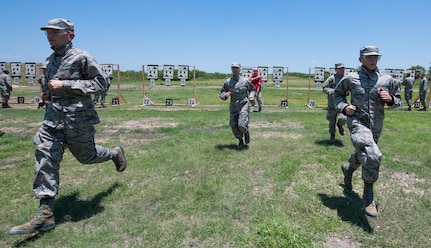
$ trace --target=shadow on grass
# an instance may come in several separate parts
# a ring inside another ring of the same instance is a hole
[[[59,197],[55,202],[55,216],[56,224],[60,224],[66,222],[78,222],[85,219],[89,218],[105,210],[100,204],[104,197],[106,197],[112,193],[121,184],[115,183],[106,190],[95,195],[92,199],[88,200],[79,200],[79,192],[76,191],[71,193],[71,194]]]
[[[85,219],[89,218],[103,211],[104,211],[104,207],[99,204],[104,198],[111,194],[117,187],[122,186],[118,183],[114,183],[114,184],[104,191],[97,194],[89,200],[79,200],[79,192],[75,191],[65,196],[61,196],[55,200],[55,212],[54,210],[56,226],[62,223],[69,222],[78,222]],[[22,247],[27,246],[29,242],[33,242],[43,237],[46,232],[40,231],[42,232],[36,232],[28,235],[24,238],[17,241],[14,247]]]
[[[337,139],[334,141],[333,142],[328,139],[326,140],[319,140],[315,141],[315,144],[323,146],[330,146],[343,147],[344,145],[342,141],[341,140],[337,140]]]
[[[237,144],[220,144],[216,145],[216,148],[221,151],[228,149],[231,150],[236,150],[240,151],[241,150],[245,150],[249,148],[248,145],[243,145],[245,146],[241,149],[238,149],[238,148]]]
[[[362,200],[356,192],[344,189],[344,197],[340,196],[329,196],[326,194],[319,193],[318,195],[324,205],[331,209],[336,209],[338,215],[342,221],[346,221],[351,223],[362,228],[366,232],[372,234],[373,230],[369,223],[365,213],[362,206]]]

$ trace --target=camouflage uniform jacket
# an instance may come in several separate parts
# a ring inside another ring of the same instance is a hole
[[[408,77],[404,79],[401,84],[405,86],[405,91],[412,91],[413,89],[414,82],[414,78],[412,77]]]
[[[400,103],[400,95],[399,82],[389,75],[381,75],[377,67],[372,73],[368,73],[362,66],[361,69],[357,72],[349,74],[343,77],[336,87],[334,95],[335,99],[334,105],[339,113],[343,113],[345,107],[349,105],[346,98],[349,92],[351,97],[351,104],[356,106],[357,110],[353,116],[348,116],[348,125],[350,129],[355,122],[357,122],[371,129],[371,130],[376,141],[378,140],[383,127],[384,112],[385,102],[379,98],[379,89],[382,88],[389,92],[393,99],[393,103],[388,103],[388,105],[398,106]]]
[[[107,79],[100,66],[91,54],[80,49],[74,48],[71,42],[67,44],[51,48],[55,51],[47,58],[47,74],[46,83],[53,79],[63,80],[63,88],[56,90],[49,89],[51,96],[51,101],[47,104],[44,120],[44,124],[56,129],[71,128],[78,128],[81,126],[89,126],[100,123],[100,121],[94,106],[91,95],[103,91],[107,86]]]
[[[338,74],[334,74],[334,75],[329,76],[322,87],[322,90],[326,95],[327,93],[328,109],[333,110],[335,109],[334,104],[334,94],[335,88],[336,86],[343,76],[343,75]]]
[[[12,88],[12,84],[11,79],[9,75],[4,73],[0,73],[0,88],[2,88],[4,90],[10,91]]]
[[[425,78],[421,79],[419,90],[419,94],[422,95],[422,94],[425,95],[426,95],[426,94],[428,90],[428,80],[424,77]]]
[[[219,98],[223,100],[227,100],[226,93],[231,91],[230,109],[229,107],[230,112],[240,112],[243,106],[248,103],[248,97],[254,98],[255,94],[255,88],[249,79],[245,77],[240,76],[238,80],[232,77],[226,80],[220,90]]]

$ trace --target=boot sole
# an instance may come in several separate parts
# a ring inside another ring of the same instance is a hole
[[[14,235],[30,234],[39,231],[47,231],[51,230],[55,228],[55,223],[51,223],[43,226],[39,229],[25,230],[10,230],[9,234]]]

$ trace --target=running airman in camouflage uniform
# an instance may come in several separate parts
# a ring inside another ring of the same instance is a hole
[[[248,100],[250,99],[250,103],[254,101],[255,89],[249,78],[244,77],[240,76],[240,70],[241,66],[238,62],[234,62],[231,66],[232,72],[232,77],[226,80],[220,90],[219,96],[222,100],[226,100],[231,96],[229,109],[230,113],[230,125],[233,133],[235,137],[239,140],[238,149],[242,149],[244,146],[244,141],[246,145],[250,142],[249,123],[249,104]]]
[[[335,141],[335,137],[336,127],[337,125],[340,135],[344,135],[344,129],[343,125],[345,125],[347,118],[344,114],[337,112],[334,105],[334,95],[335,87],[344,75],[344,70],[345,68],[343,63],[335,63],[335,71],[336,73],[328,77],[324,83],[322,87],[322,91],[327,95],[327,113],[326,118],[329,122],[328,125],[330,136],[330,141],[333,142]]]
[[[42,100],[48,100],[43,124],[34,138],[36,163],[35,168],[33,190],[37,199],[41,199],[39,211],[33,219],[22,225],[14,227],[10,230],[10,234],[27,234],[42,230],[49,230],[55,228],[54,213],[54,198],[58,193],[60,181],[59,171],[64,152],[66,147],[80,163],[87,164],[101,163],[112,159],[115,164],[117,171],[122,172],[126,167],[126,161],[123,148],[119,147],[112,149],[96,145],[94,140],[95,130],[94,125],[100,122],[98,115],[94,108],[91,94],[104,90],[107,86],[107,80],[101,68],[92,55],[85,51],[73,47],[71,41],[74,37],[74,24],[65,19],[57,18],[49,21],[47,26],[40,28],[46,31],[48,40],[54,52],[47,59],[46,84],[41,87],[49,90],[42,93]]]
[[[377,180],[381,163],[382,155],[377,144],[383,127],[384,111],[385,105],[392,106],[397,106],[400,102],[400,96],[399,81],[388,75],[381,75],[377,67],[377,62],[381,55],[378,48],[374,46],[366,46],[360,49],[360,61],[362,65],[361,69],[357,72],[348,74],[340,81],[335,90],[335,105],[338,112],[343,113],[347,115],[347,124],[351,134],[351,140],[355,150],[349,160],[349,165],[342,165],[342,169],[344,174],[344,183],[347,189],[352,189],[352,172],[362,165],[362,179],[364,182],[364,187],[363,202],[366,212],[369,216],[376,217],[378,213],[377,207],[374,198],[373,185]],[[351,103],[349,104],[346,98],[350,91]]]
[[[424,72],[421,72],[420,77],[421,81],[420,82],[419,93],[419,97],[421,104],[424,107],[419,110],[421,111],[426,111],[427,109],[427,105],[426,96],[428,89],[428,81],[425,76]]]
[[[404,91],[405,94],[404,94],[406,102],[408,106],[408,110],[411,111],[412,103],[412,97],[414,81],[414,77],[411,77],[410,71],[406,73],[406,77],[401,84],[405,86]]]
[[[12,89],[12,85],[10,76],[7,74],[9,74],[9,70],[6,68],[2,70],[2,73],[0,73],[0,90],[2,98],[2,107],[5,108],[10,108],[9,104],[8,103]]]

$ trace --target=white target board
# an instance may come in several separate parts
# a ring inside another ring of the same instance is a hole
[[[189,66],[185,65],[179,65],[178,68],[178,76],[177,74],[178,79],[188,79],[188,76]]]
[[[163,76],[164,79],[173,79],[174,77],[174,66],[172,65],[164,65],[163,68],[164,71]]]
[[[25,74],[26,78],[35,78],[36,76],[36,63],[25,63]]]
[[[265,82],[269,81],[268,80],[268,67],[260,66],[258,66],[258,72],[261,77],[262,77],[262,81]]]
[[[252,76],[253,72],[253,68],[251,67],[244,67],[242,68],[241,69],[241,74],[243,77],[250,78]]]
[[[283,81],[284,73],[284,68],[282,67],[274,66],[273,69],[273,81],[275,82],[279,82]]]
[[[415,78],[415,72],[417,71],[408,69],[407,71],[406,69],[406,73],[410,73],[410,77],[413,78]]]
[[[113,78],[113,65],[111,64],[102,64],[102,68],[103,72],[110,78]]]
[[[353,68],[345,68],[345,70],[344,75],[345,75],[355,72],[355,69]]]
[[[148,65],[148,76],[146,76],[150,79],[158,79],[158,65]]]
[[[6,67],[6,62],[0,62],[0,70],[3,71]]]
[[[403,80],[404,76],[404,70],[402,69],[395,69],[393,77],[401,81]]]
[[[395,69],[385,69],[384,72],[384,74],[391,75],[389,76],[394,76],[395,74]]]
[[[22,73],[21,70],[21,63],[19,62],[12,62],[10,63],[11,69],[11,77],[21,77]]]
[[[315,75],[315,82],[322,82],[324,81],[324,77],[325,69],[324,67],[315,67],[315,71],[314,69]]]

